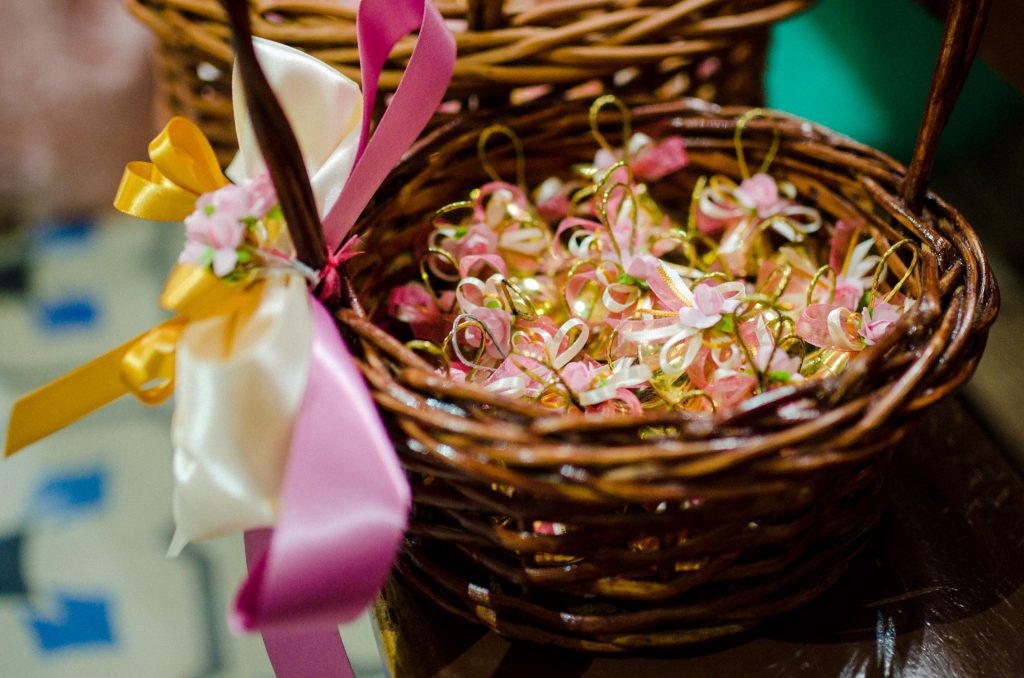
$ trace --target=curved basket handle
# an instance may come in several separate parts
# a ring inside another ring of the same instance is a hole
[[[969,72],[980,42],[990,6],[990,0],[954,0],[947,21],[940,52],[927,103],[909,167],[901,186],[900,195],[905,204],[914,212],[920,211],[928,188],[927,183],[934,160],[939,139],[952,111]]]

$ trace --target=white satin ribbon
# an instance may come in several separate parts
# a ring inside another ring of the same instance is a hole
[[[305,162],[320,215],[325,215],[336,201],[352,169],[358,147],[362,115],[362,96],[357,84],[323,62],[289,46],[255,37],[254,46],[260,65],[277,97],[296,136]],[[239,143],[239,152],[226,171],[227,176],[238,184],[265,171],[265,166],[248,113],[239,72],[236,67],[232,83],[235,126]]]
[[[228,327],[235,320],[231,315],[189,324],[184,331],[176,353],[176,407],[172,427],[175,482],[172,510],[177,528],[169,552],[175,556],[187,542],[272,524],[292,433],[292,424],[303,398],[307,381],[311,327],[308,293],[304,279],[290,275],[268,278],[257,310],[236,328]],[[231,335],[232,345],[224,345]]]
[[[306,388],[311,340],[311,308],[305,280],[297,275],[277,272],[268,281],[258,310],[235,327],[229,327],[230,319],[216,319],[188,325],[178,350],[176,369],[176,406],[172,434],[175,451],[173,509],[176,531],[169,551],[174,555],[188,542],[273,524],[295,418]],[[282,105],[302,151],[321,217],[332,207],[351,171],[359,140],[363,100],[357,84],[320,61],[286,45],[255,38],[256,54],[271,86]],[[235,119],[240,151],[226,172],[237,184],[266,171],[250,121],[237,67],[233,77]],[[227,337],[234,337],[232,346],[224,347]]]
[[[650,368],[644,364],[634,365],[635,358],[628,357],[615,360],[611,365],[611,375],[599,386],[583,392],[579,395],[580,405],[589,406],[601,403],[616,397],[619,388],[627,388],[640,385],[648,381],[653,376]]]

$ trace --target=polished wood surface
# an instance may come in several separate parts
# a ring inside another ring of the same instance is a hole
[[[596,657],[507,640],[482,628],[461,622],[434,607],[397,581],[390,584],[379,613],[394,677],[505,678],[521,677],[597,678],[607,676],[688,676],[902,676],[906,678],[935,678],[1022,675],[1024,655],[1024,481],[961,403],[951,400],[932,409],[896,454],[888,481],[886,511],[867,548],[853,562],[847,574],[826,594],[798,611],[769,620],[753,632],[729,642],[681,652],[622,657]]]

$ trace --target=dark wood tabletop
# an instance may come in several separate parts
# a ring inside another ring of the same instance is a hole
[[[826,594],[798,611],[770,620],[751,633],[721,644],[652,655],[596,657],[512,641],[449,616],[396,580],[390,583],[379,612],[385,646],[395,678],[545,678],[597,678],[609,676],[675,677],[790,676],[899,676],[906,678],[1012,677],[1024,673],[1024,481],[965,406],[954,400],[935,406],[897,453],[889,477],[887,509],[867,548],[855,559],[846,575]]]

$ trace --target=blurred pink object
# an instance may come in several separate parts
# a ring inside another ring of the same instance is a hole
[[[126,162],[144,155],[152,130],[148,32],[132,18],[119,0],[33,0],[21,2],[4,2],[4,21],[0,23],[0,43],[6,47],[0,68],[0,197],[31,217],[84,213],[109,207]]]

